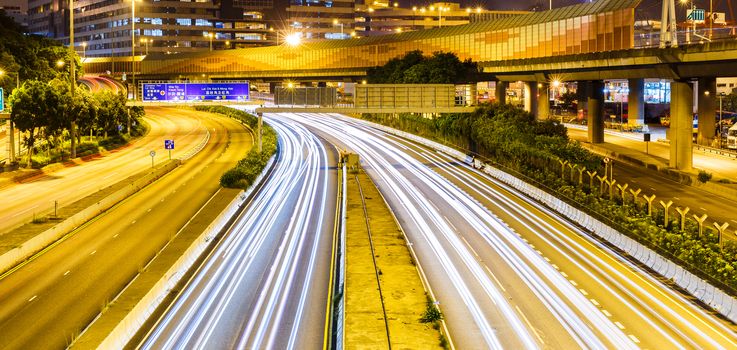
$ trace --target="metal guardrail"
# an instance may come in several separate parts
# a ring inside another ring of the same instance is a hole
[[[694,148],[701,151],[706,152],[704,153],[716,154],[724,157],[737,159],[737,151],[728,150],[706,146],[700,145],[694,145]]]

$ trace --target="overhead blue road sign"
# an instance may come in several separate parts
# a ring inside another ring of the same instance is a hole
[[[165,140],[165,149],[169,150],[173,150],[174,148],[174,140]]]
[[[250,97],[249,94],[249,82],[240,82],[236,83],[143,83],[143,101],[215,101],[219,100],[228,101],[248,101]]]

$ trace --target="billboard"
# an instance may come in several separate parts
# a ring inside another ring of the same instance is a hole
[[[142,83],[143,101],[170,101],[174,102],[179,101],[249,101],[249,82],[240,82],[236,83]]]

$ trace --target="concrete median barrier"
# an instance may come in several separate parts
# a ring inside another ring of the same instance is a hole
[[[158,307],[164,299],[199,258],[211,243],[213,237],[223,230],[225,226],[252,194],[256,186],[263,181],[265,176],[272,167],[276,158],[272,157],[264,169],[246,192],[241,191],[218,215],[188,247],[182,255],[166,271],[148,291],[143,298],[139,299],[135,304],[104,338],[100,341],[92,341],[88,338],[80,341],[78,348],[119,349],[124,348],[130,340]],[[93,325],[84,332],[94,333],[98,330],[89,330],[96,325]],[[95,338],[95,335],[87,335],[91,338]]]
[[[180,165],[180,160],[171,160],[155,169],[151,170],[145,175],[137,179],[128,185],[99,201],[93,205],[75,214],[33,237],[17,247],[10,250],[0,255],[0,271],[7,271],[58,240],[98,215],[102,213],[174,169]]]

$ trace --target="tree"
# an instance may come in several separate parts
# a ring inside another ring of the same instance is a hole
[[[126,98],[122,93],[118,93],[108,90],[103,90],[95,94],[95,98],[99,107],[97,118],[98,125],[102,130],[106,139],[109,133],[117,134],[119,133],[118,126],[123,125],[124,115],[127,119],[127,111],[125,106]]]
[[[368,79],[370,83],[409,83],[414,84],[435,83],[439,84],[460,83],[465,83],[474,79],[473,75],[477,73],[477,65],[469,60],[462,63],[454,53],[446,52],[434,52],[432,56],[427,57],[423,56],[421,51],[417,50],[409,52],[403,56],[389,60],[384,66],[372,68],[368,70]]]
[[[53,92],[46,83],[38,81],[27,81],[18,89],[14,90],[9,98],[9,102],[12,108],[11,116],[17,128],[22,132],[28,132],[29,136],[26,140],[26,145],[28,149],[28,168],[32,167],[32,160],[33,150],[37,134],[40,128],[49,126],[49,116],[54,114],[55,108],[48,104],[49,98],[54,99]]]

